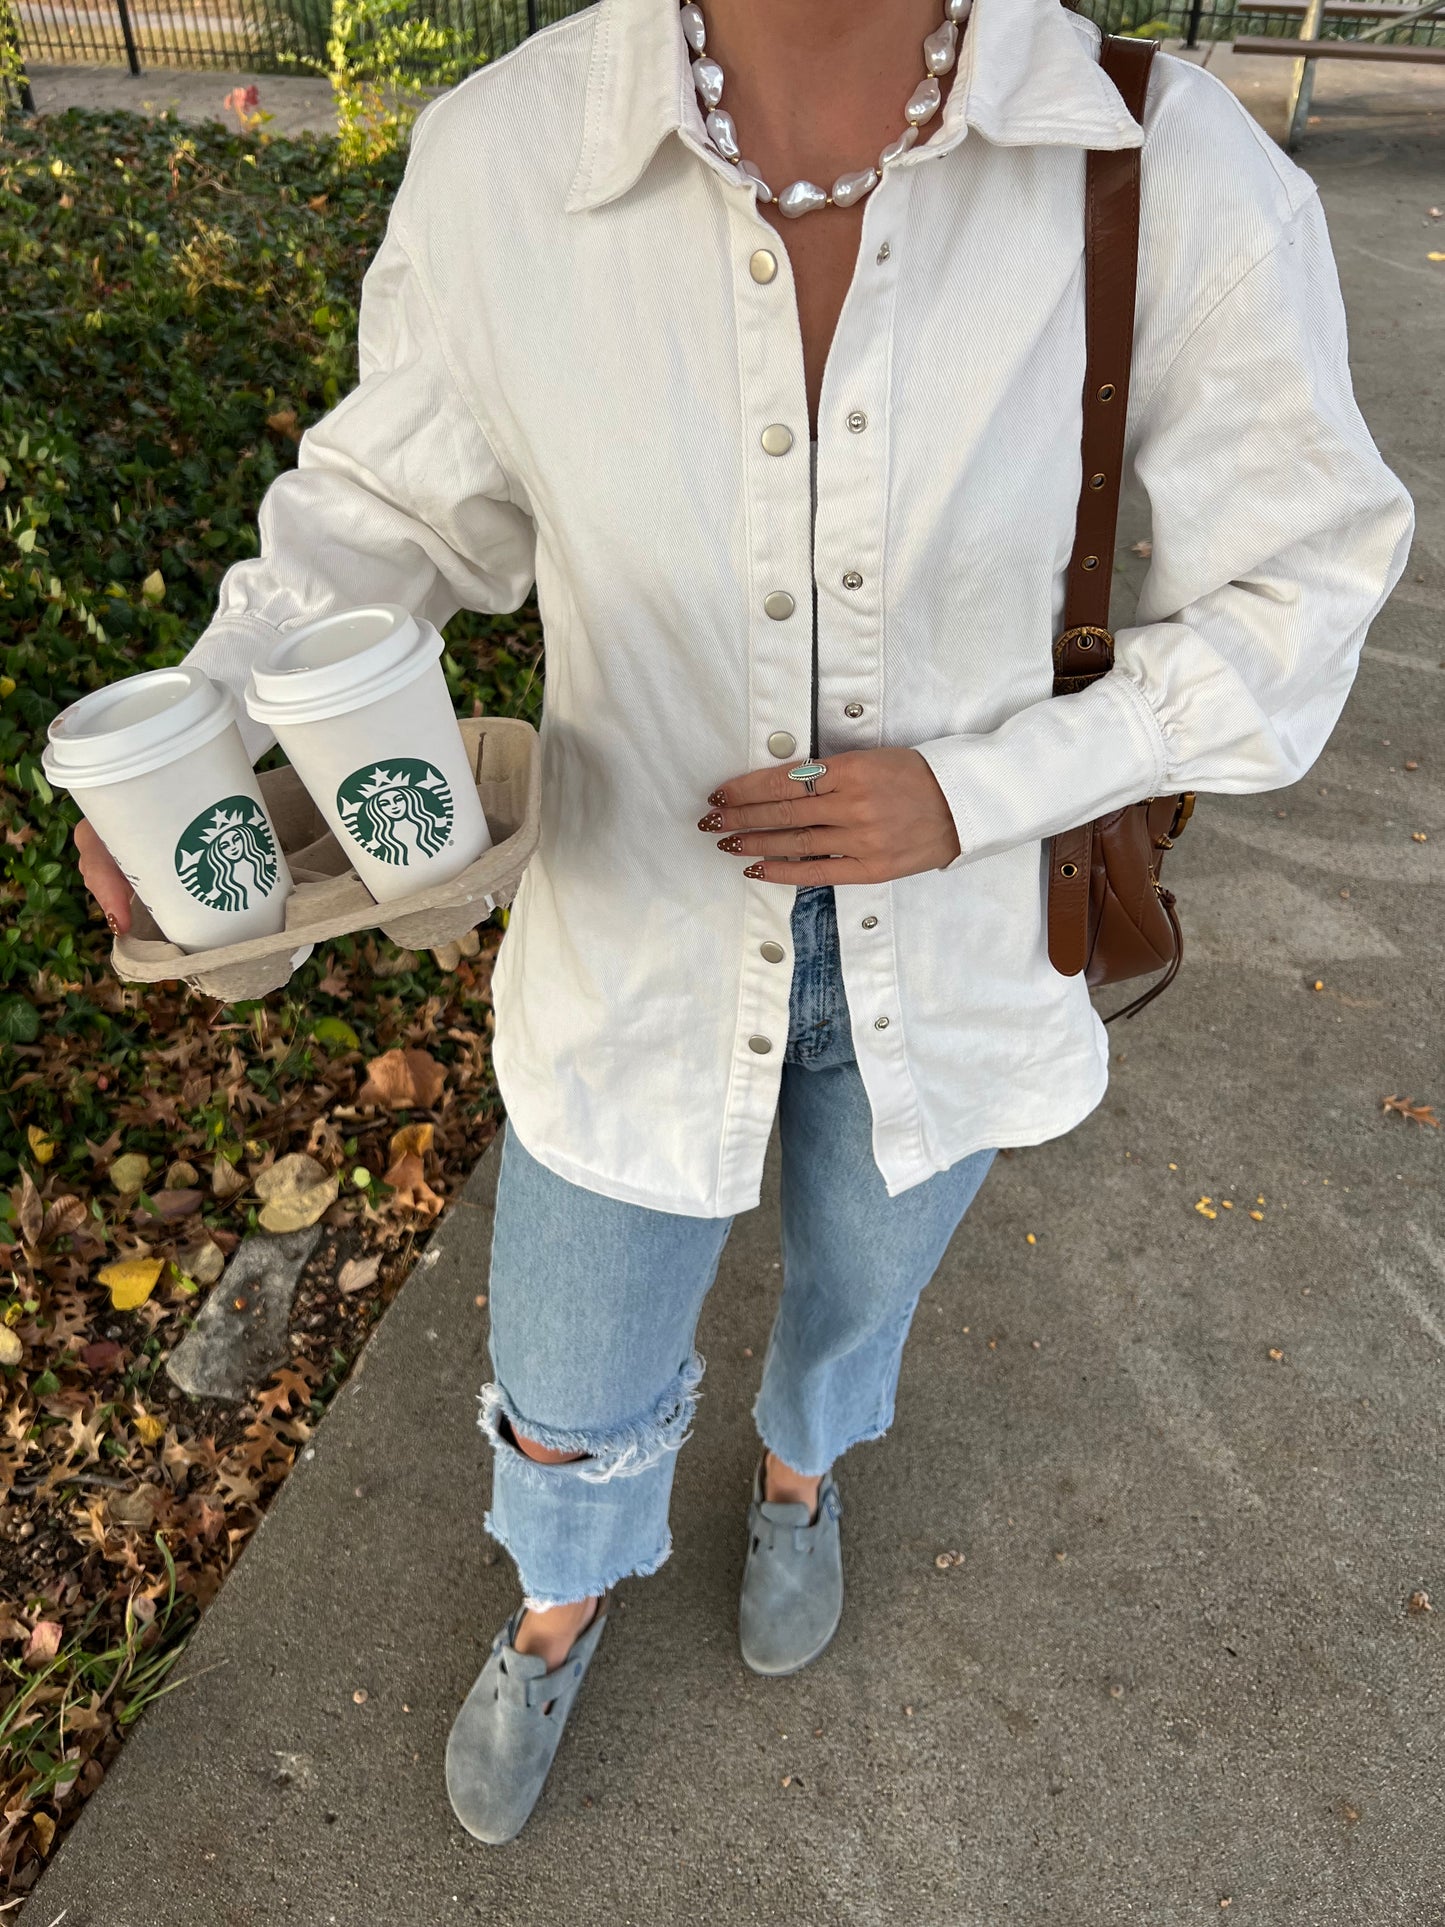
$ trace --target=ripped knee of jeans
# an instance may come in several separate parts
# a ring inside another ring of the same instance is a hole
[[[546,1484],[562,1476],[593,1484],[644,1473],[688,1440],[705,1363],[696,1350],[647,1412],[608,1428],[566,1428],[537,1423],[520,1410],[502,1384],[492,1381],[481,1388],[479,1424],[498,1451],[507,1450],[527,1478]],[[515,1442],[518,1434],[535,1444],[556,1451],[586,1456],[548,1463],[530,1458]]]

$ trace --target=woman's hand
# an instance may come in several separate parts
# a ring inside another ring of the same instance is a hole
[[[945,866],[960,854],[959,840],[947,801],[926,759],[914,748],[888,748],[837,753],[818,759],[828,766],[812,795],[781,766],[753,771],[723,784],[707,798],[712,809],[698,821],[700,830],[728,832],[718,847],[755,859],[743,872],[749,877],[799,886],[844,883],[878,883]]]
[[[82,817],[74,833],[83,881],[102,911],[111,930],[119,934],[125,934],[130,928],[132,887],[89,822]]]

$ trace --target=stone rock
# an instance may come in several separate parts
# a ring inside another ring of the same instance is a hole
[[[299,1277],[321,1236],[321,1226],[281,1234],[252,1234],[240,1244],[219,1282],[205,1300],[191,1331],[169,1356],[166,1367],[170,1379],[190,1396],[241,1399],[288,1359],[289,1314]]]

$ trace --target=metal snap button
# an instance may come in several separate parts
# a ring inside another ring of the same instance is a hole
[[[889,244],[886,240],[880,248],[876,256],[876,262],[880,264],[890,257],[890,248]]]
[[[773,591],[764,598],[764,609],[771,618],[782,621],[791,615],[795,607],[794,597],[788,591]]]
[[[857,433],[866,428],[868,419],[866,413],[860,410],[854,410],[847,415],[846,422],[850,431]]]
[[[786,954],[782,945],[773,940],[766,940],[760,946],[760,953],[767,961],[778,962],[783,960]]]
[[[784,731],[775,731],[768,736],[767,745],[769,752],[779,758],[791,757],[796,749],[796,739],[791,733]]]
[[[769,1052],[772,1047],[771,1040],[763,1036],[755,1035],[749,1038],[749,1046],[753,1051],[761,1054]]]
[[[865,712],[862,703],[852,702],[844,706],[844,714],[850,718],[858,718]]]
[[[762,447],[769,455],[780,456],[789,451],[793,443],[793,434],[786,425],[779,423],[769,424],[763,431],[760,438]]]
[[[761,247],[752,254],[749,265],[752,278],[758,283],[768,283],[775,277],[777,270],[777,259],[770,250]]]
[[[850,570],[843,575],[842,580],[843,586],[850,590],[855,590],[863,586],[863,576],[856,571]]]
[[[862,919],[862,927],[866,929],[871,929],[877,925],[878,919],[876,915],[870,915]]]
[[[882,1029],[887,1028],[890,1021],[886,1015],[878,1017],[874,1020],[875,1028]]]

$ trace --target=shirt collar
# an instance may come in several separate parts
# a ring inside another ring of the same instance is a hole
[[[960,65],[939,120],[895,165],[911,166],[954,148],[972,127],[996,145],[1071,145],[1109,149],[1142,146],[1143,131],[1098,63],[1099,27],[1067,9],[1060,0],[975,0],[960,46]],[[597,0],[598,16],[591,52],[580,157],[563,209],[570,212],[606,204],[633,186],[665,137],[674,132],[741,192],[751,191],[741,175],[711,147],[691,73],[691,56],[673,0]]]

